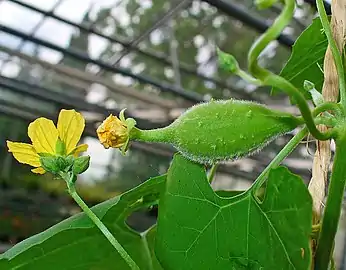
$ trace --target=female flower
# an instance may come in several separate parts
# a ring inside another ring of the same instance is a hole
[[[109,115],[97,129],[97,133],[100,143],[107,149],[111,147],[114,148],[120,148],[123,154],[127,151],[129,143],[130,136],[130,132],[134,127],[136,125],[136,121],[134,119],[130,118],[125,119],[124,114],[125,109],[120,112],[119,119],[117,116]]]
[[[85,121],[82,115],[74,110],[60,110],[57,126],[56,128],[53,121],[42,117],[37,119],[28,125],[28,135],[33,143],[31,144],[7,141],[7,145],[9,150],[20,163],[27,164],[36,167],[31,171],[39,174],[43,174],[47,171],[42,167],[42,163],[40,157],[46,156],[61,157],[65,157],[72,156],[77,157],[79,153],[86,151],[88,147],[87,143],[77,146],[83,132],[85,125]]]

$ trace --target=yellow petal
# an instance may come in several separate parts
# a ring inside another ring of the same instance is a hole
[[[61,110],[59,115],[57,127],[58,129],[60,139],[65,143],[66,149],[66,153],[71,153],[74,149],[79,141],[83,132],[85,125],[85,121],[82,115],[74,110],[63,110],[65,109]]]
[[[41,167],[40,167],[30,170],[34,173],[39,174],[44,174],[46,171]]]
[[[10,153],[11,151],[15,159],[17,159],[20,163],[27,164],[32,166],[37,167],[41,165],[40,163],[39,156],[32,145],[24,143],[22,143],[7,141],[7,145]]]
[[[86,144],[82,144],[78,146],[69,154],[73,154],[76,158],[81,152],[83,152],[87,151],[88,147],[88,145]]]
[[[50,120],[42,117],[37,119],[29,125],[28,130],[28,134],[30,138],[37,153],[49,153],[54,154],[55,152],[55,148],[58,137],[58,132],[52,120]]]
[[[128,132],[128,127],[125,122],[123,122],[116,117],[117,116],[109,115],[97,129],[97,133],[100,143],[106,148],[112,147],[115,148],[119,148],[126,144],[126,141],[127,143],[129,137]]]

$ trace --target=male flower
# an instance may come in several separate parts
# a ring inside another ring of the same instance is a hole
[[[63,110],[60,111],[56,128],[52,120],[41,117],[29,124],[28,131],[28,136],[30,137],[32,144],[7,141],[7,145],[9,150],[17,160],[21,163],[30,165],[36,167],[30,171],[40,174],[44,174],[46,171],[43,167],[42,160],[48,157],[55,159],[60,163],[65,160],[68,161],[68,157],[77,157],[79,153],[86,151],[88,147],[87,143],[77,146],[83,132],[85,125],[85,120],[82,115],[74,110]]]

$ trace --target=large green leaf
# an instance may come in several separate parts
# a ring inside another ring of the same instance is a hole
[[[305,79],[314,83],[316,90],[321,91],[323,86],[324,76],[320,68],[323,67],[324,58],[328,44],[327,38],[324,32],[322,32],[322,26],[319,18],[315,18],[310,26],[303,31],[296,41],[293,47],[291,56],[281,72],[280,75],[289,81],[303,93],[307,98],[311,98],[310,93],[303,89],[304,81]],[[273,89],[272,93],[279,91],[278,89]]]
[[[87,270],[130,269],[125,262],[83,212],[62,222],[39,234],[25,240],[12,248],[0,256],[0,262],[1,270],[13,269],[34,270],[66,270],[70,269]],[[156,259],[152,251],[156,232],[155,227],[150,229],[146,232],[139,234],[128,227],[125,222],[126,218],[135,210],[153,204],[157,201],[159,194],[165,184],[166,176],[160,176],[155,178],[150,179],[141,185],[123,194],[98,205],[92,208],[96,215],[100,218],[137,263],[141,269],[147,269],[154,270],[162,269]]]
[[[281,269],[308,269],[311,261],[311,253],[309,243],[309,236],[312,224],[312,200],[308,191],[301,178],[292,174],[284,167],[273,169],[270,173],[263,202],[258,199],[253,188],[234,197],[219,197],[211,188],[207,180],[205,171],[203,167],[186,159],[180,155],[176,155],[168,173],[165,191],[161,194],[155,250],[157,257],[165,270],[206,269],[220,270],[229,269],[259,269],[266,270]]]

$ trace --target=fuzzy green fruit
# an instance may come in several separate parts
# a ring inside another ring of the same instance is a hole
[[[235,159],[249,155],[261,149],[277,137],[295,129],[298,125],[303,123],[297,118],[290,114],[269,109],[262,105],[253,102],[234,100],[229,100],[225,101],[213,101],[194,106],[184,113],[170,125],[164,128],[152,130],[143,130],[135,129],[130,138],[145,141],[170,143],[180,152],[191,160],[201,163],[212,163],[218,161]]]

